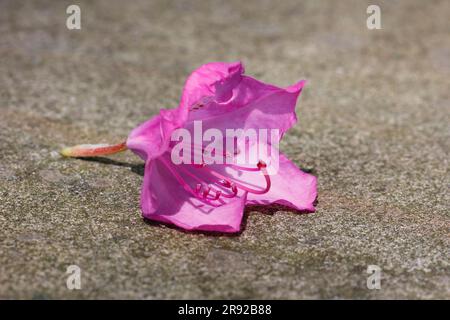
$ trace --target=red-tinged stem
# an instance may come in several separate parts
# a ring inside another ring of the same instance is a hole
[[[78,145],[71,147],[64,148],[60,152],[63,156],[68,157],[94,157],[114,154],[120,152],[127,150],[126,141],[118,144],[113,145],[103,144],[88,144]]]

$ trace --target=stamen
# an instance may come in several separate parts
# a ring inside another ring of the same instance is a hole
[[[198,199],[209,204],[218,201],[223,202],[220,198],[226,198],[230,199],[238,196],[239,190],[255,194],[265,194],[271,189],[271,181],[266,169],[268,167],[264,161],[259,161],[255,167],[245,167],[226,161],[224,165],[229,166],[237,171],[260,172],[263,174],[266,186],[260,189],[248,186],[246,184],[217,172],[204,162],[189,164],[195,168],[202,170],[206,173],[206,177],[211,176],[212,180],[209,184],[204,177],[200,177],[186,168],[187,164],[180,164],[175,168],[164,159],[164,163],[175,176],[185,189]],[[191,144],[186,146],[187,149],[193,147],[194,156],[201,155],[203,162],[210,156],[204,154],[205,148],[201,145]],[[234,157],[226,149],[216,148],[214,152],[220,152],[225,158]],[[191,178],[195,181],[195,185],[191,186],[184,180],[182,176]]]
[[[240,167],[239,166],[240,170],[249,171],[261,171],[263,174],[266,182],[266,186],[264,189],[260,190],[250,188],[233,179],[228,178],[225,176],[213,170],[206,166],[202,167],[206,170],[212,175],[222,180],[225,180],[227,184],[231,184],[240,189],[246,191],[250,193],[259,194],[263,194],[267,193],[270,189],[271,185],[271,181],[266,169],[267,165],[262,161],[260,160],[257,165],[257,168],[252,168]]]
[[[203,198],[207,198],[207,197],[209,194],[211,190],[211,187],[209,186],[205,186],[207,187],[203,189]]]
[[[212,202],[209,200],[217,200],[214,198],[215,199],[211,199],[204,197],[200,197],[198,193],[198,192],[195,191],[199,189],[197,184],[196,190],[192,189],[192,188],[181,176],[167,161],[163,156],[159,158],[161,161],[174,176],[178,182],[182,185],[184,189],[198,199],[208,204],[209,205],[217,207],[223,204],[223,201],[218,204]]]
[[[209,193],[214,192],[214,194],[213,198],[207,198],[211,200],[216,200],[221,196],[225,197],[226,198],[232,198],[236,196],[237,194],[237,188],[232,188],[231,184],[228,186],[224,186],[227,188],[231,188],[231,189],[233,193],[229,194],[225,193],[220,190],[213,188],[209,185],[206,188],[204,181],[184,168],[182,165],[179,165],[177,169],[187,175],[193,179],[197,182],[195,191],[196,195],[198,195],[202,194],[202,190],[209,188]],[[201,168],[205,166],[204,164],[202,165],[193,165],[200,168]]]
[[[239,168],[240,170],[253,172],[260,171],[263,173],[266,183],[266,187],[263,189],[257,189],[251,188],[231,178],[225,176],[212,169],[204,163],[200,164],[193,164],[193,167],[204,170],[212,176],[220,179],[210,184],[208,184],[198,176],[192,173],[183,166],[185,165],[178,165],[176,169],[172,168],[165,159],[162,159],[164,163],[173,174],[180,184],[190,193],[198,199],[212,205],[214,201],[220,201],[220,198],[233,198],[237,196],[239,189],[246,192],[257,194],[263,194],[269,191],[271,186],[271,181],[266,169],[267,165],[263,161],[259,161],[255,168],[248,167],[232,166],[235,168]],[[180,173],[189,177],[196,181],[195,189],[190,186],[182,177]],[[232,192],[224,192],[217,187],[221,187],[231,191]]]

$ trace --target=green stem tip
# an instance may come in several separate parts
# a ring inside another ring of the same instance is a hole
[[[60,152],[61,155],[65,157],[94,157],[114,154],[120,152],[127,150],[126,141],[118,144],[113,145],[105,144],[83,144],[70,147],[63,148]]]

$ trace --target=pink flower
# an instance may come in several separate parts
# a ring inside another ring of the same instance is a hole
[[[141,195],[141,209],[145,218],[175,225],[184,229],[225,232],[239,232],[245,204],[281,204],[297,210],[311,212],[315,210],[313,203],[317,196],[316,177],[303,172],[284,155],[279,154],[279,166],[276,174],[269,175],[267,165],[271,159],[261,159],[253,168],[227,164],[196,165],[192,164],[174,164],[171,160],[171,151],[174,145],[170,135],[178,128],[184,128],[193,132],[193,121],[201,121],[204,129],[215,128],[224,133],[226,129],[249,128],[279,129],[280,137],[296,122],[295,104],[304,84],[304,80],[285,89],[263,83],[244,74],[244,69],[241,63],[210,63],[200,67],[192,73],[186,82],[178,109],[161,110],[160,114],[145,122],[133,130],[127,139],[126,146],[145,160],[145,172]],[[259,142],[251,148],[266,147]]]

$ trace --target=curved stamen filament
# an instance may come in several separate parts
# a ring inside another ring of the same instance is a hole
[[[216,199],[209,199],[205,197],[207,196],[201,197],[199,196],[198,192],[191,187],[172,166],[168,163],[167,164],[167,160],[162,157],[160,159],[161,161],[166,167],[174,176],[178,182],[182,185],[184,189],[198,199],[212,206],[219,206],[223,204],[223,202],[219,203],[221,204],[216,204],[210,201],[211,200],[218,200],[218,198]]]
[[[236,196],[238,191],[237,192],[237,188],[233,188],[233,186],[226,186],[222,184],[221,185],[226,188],[230,188],[233,193],[229,194],[225,193],[220,190],[213,188],[209,185],[205,187],[205,185],[204,181],[199,178],[199,177],[185,169],[184,169],[182,165],[181,165],[177,168],[181,171],[196,181],[197,183],[195,191],[198,194],[202,193],[203,189],[209,188],[207,194],[203,193],[203,197],[205,197],[209,195],[211,191],[215,194],[213,197],[208,199],[212,200],[216,200],[221,196],[225,197],[226,198],[232,198]],[[202,167],[202,164],[197,166]]]
[[[185,165],[178,165],[176,169],[169,163],[167,159],[161,157],[161,161],[165,165],[187,192],[198,199],[210,205],[219,206],[224,203],[220,198],[233,198],[237,196],[239,189],[246,192],[257,194],[263,194],[269,191],[271,186],[271,181],[266,169],[266,164],[260,160],[255,168],[235,166],[232,167],[245,171],[249,171],[253,172],[257,171],[261,171],[264,176],[266,184],[265,189],[255,189],[247,186],[232,178],[227,177],[210,168],[206,164],[193,165],[194,168],[202,169],[213,177],[219,179],[208,185],[202,178],[183,167]],[[193,179],[196,183],[195,188],[186,182],[186,180],[182,177],[183,175]],[[231,193],[218,189],[220,187],[232,192]],[[214,201],[220,201],[219,205]]]
[[[232,185],[234,185],[238,188],[251,193],[258,194],[262,194],[266,193],[270,190],[271,184],[270,177],[266,169],[266,165],[263,161],[259,161],[256,168],[252,168],[240,167],[241,170],[250,171],[261,171],[263,174],[266,182],[266,186],[264,189],[260,190],[250,188],[233,179],[231,179],[205,166],[201,167],[207,170],[210,174],[222,180],[226,181]]]
[[[238,190],[236,186],[237,185],[231,184],[230,185],[228,188],[230,188],[233,193],[234,194],[228,195],[230,194],[223,194],[224,197],[228,198],[232,198],[236,196],[238,192]]]

